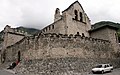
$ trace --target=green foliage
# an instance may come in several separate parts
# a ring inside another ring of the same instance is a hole
[[[33,35],[39,32],[40,30],[32,28],[19,27],[17,28],[16,29],[26,32],[31,35]]]
[[[119,38],[120,36],[120,31],[117,32],[118,36]]]
[[[97,23],[96,23],[92,26],[97,27],[107,25],[108,25],[119,28],[119,32],[120,30],[120,24],[118,23],[113,22],[109,21],[102,21]]]
[[[119,29],[120,32],[120,24],[118,23],[107,21],[102,21],[97,23],[96,23],[91,26],[95,28],[99,28],[99,27],[107,25],[115,27]]]

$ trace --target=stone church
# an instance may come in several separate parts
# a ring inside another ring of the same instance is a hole
[[[53,23],[49,25],[40,31],[42,31],[44,33],[53,33],[62,34],[66,34],[71,35],[69,34],[74,34],[78,33],[83,36],[96,38],[101,39],[112,41],[110,42],[114,44],[112,45],[115,45],[115,48],[118,44],[118,40],[117,31],[116,33],[117,28],[113,26],[109,25],[102,26],[98,26],[98,28],[91,27],[91,25],[89,17],[88,17],[80,3],[77,1],[75,1],[75,2],[71,4],[68,8],[63,11],[62,12],[62,16],[60,13],[60,9],[58,8],[56,8],[54,18],[54,23]]]
[[[88,32],[91,28],[90,20],[89,19],[87,15],[81,5],[77,0],[76,2],[75,2],[68,7],[68,8],[63,11],[62,12],[62,16],[60,13],[60,9],[58,8],[56,8],[54,18],[54,23],[52,23],[52,24],[48,26],[43,29],[42,30],[43,33],[50,33],[65,34],[69,34],[67,35],[72,34],[80,33],[78,34],[83,35],[84,35],[88,37],[90,37],[89,32]]]
[[[46,75],[47,75],[48,72],[57,72],[70,71],[70,70],[78,72],[78,70],[81,71],[89,71],[92,66],[97,63],[105,63],[107,62],[112,64],[116,67],[120,67],[118,59],[119,59],[119,47],[117,33],[117,28],[110,25],[107,25],[95,27],[91,25],[90,20],[84,10],[80,3],[77,0],[73,3],[66,9],[60,14],[61,13],[59,8],[56,8],[54,18],[54,22],[51,24],[40,30],[40,31],[37,35],[33,36],[28,36],[26,33],[17,31],[15,28],[11,28],[11,27],[7,25],[4,29],[4,39],[3,46],[1,52],[1,63],[8,62],[12,62],[17,60],[21,60],[20,66],[23,66],[16,69],[22,72],[24,66],[24,71],[25,73],[27,69],[26,65],[30,67],[35,73],[36,71],[40,73],[44,71]],[[44,64],[49,64],[45,66],[39,64]],[[49,67],[47,66],[53,66],[49,69],[48,70]],[[38,66],[34,65],[37,63]],[[67,67],[62,67],[60,66],[65,66]],[[42,59],[43,60],[45,61],[43,63]],[[56,68],[53,67],[56,65]],[[45,67],[46,68],[48,69],[46,71]],[[57,63],[58,65],[54,64]]]

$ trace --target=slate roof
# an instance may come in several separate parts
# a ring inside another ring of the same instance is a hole
[[[118,28],[117,27],[113,25],[106,24],[104,25],[99,25],[95,26],[93,24],[91,30],[88,31],[91,32],[101,29],[102,29],[106,27],[111,28],[116,30],[120,29]]]

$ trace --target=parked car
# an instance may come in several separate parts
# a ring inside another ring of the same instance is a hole
[[[99,72],[103,74],[105,72],[109,72],[113,70],[113,66],[110,64],[100,64],[98,65],[92,69],[92,72],[95,73]]]

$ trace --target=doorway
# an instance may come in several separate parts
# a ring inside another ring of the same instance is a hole
[[[19,50],[18,53],[18,63],[20,60],[21,54]]]

